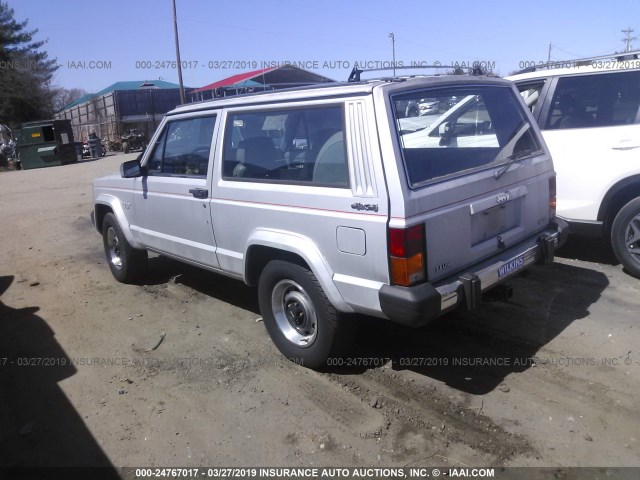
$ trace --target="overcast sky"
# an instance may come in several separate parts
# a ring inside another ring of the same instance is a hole
[[[550,41],[552,45],[551,60],[564,60],[624,50],[622,29],[629,27],[637,29],[632,35],[640,37],[640,1],[634,0],[584,2],[578,0],[522,2],[511,1],[347,0],[253,0],[231,1],[207,0],[176,0],[185,87],[199,87],[238,73],[288,61],[336,80],[345,80],[355,61],[373,67],[392,61],[392,43],[388,33],[394,32],[397,63],[460,64],[481,61],[503,76],[532,63],[546,61]],[[61,64],[53,83],[68,88],[79,87],[93,93],[117,81],[161,79],[177,83],[177,70],[169,63],[175,61],[175,51],[171,0],[8,0],[18,20],[29,19],[29,27],[40,29],[36,39],[49,39],[45,49]],[[640,49],[640,40],[632,43]]]

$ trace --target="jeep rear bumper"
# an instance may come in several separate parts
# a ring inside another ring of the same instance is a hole
[[[441,315],[461,305],[470,311],[480,304],[483,293],[513,277],[535,263],[549,264],[553,262],[555,250],[563,244],[568,234],[568,223],[555,218],[553,227],[548,229],[533,239],[527,240],[489,259],[474,266],[474,269],[434,284],[427,283],[409,287],[383,285],[379,292],[379,297],[381,309],[385,316],[396,323],[417,327],[425,325]]]

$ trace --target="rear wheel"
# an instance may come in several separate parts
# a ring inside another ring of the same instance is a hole
[[[147,259],[147,251],[135,249],[130,245],[125,237],[117,220],[113,213],[109,213],[105,215],[102,228],[104,248],[109,267],[114,277],[119,281],[123,283],[130,283],[139,278],[146,269]]]
[[[267,264],[260,277],[258,287],[260,310],[269,335],[276,346],[285,357],[308,368],[318,369],[329,365],[328,359],[340,356],[350,344],[353,322],[341,315],[329,301],[313,273],[306,268],[290,262],[279,260],[273,260]]]
[[[611,241],[612,247],[616,256],[627,272],[636,277],[640,278],[640,197],[629,202],[619,211],[614,220],[611,231]]]

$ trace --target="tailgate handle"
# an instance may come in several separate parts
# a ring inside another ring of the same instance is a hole
[[[200,199],[204,199],[208,198],[208,190],[206,189],[199,188],[189,189],[189,193],[193,195],[194,198]]]

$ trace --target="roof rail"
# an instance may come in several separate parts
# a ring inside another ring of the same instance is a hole
[[[600,60],[613,60],[619,62],[630,60],[635,60],[640,59],[640,50],[634,50],[634,51],[614,53],[610,54],[567,60],[562,60],[550,61],[544,64],[525,68],[514,73],[515,74],[529,73],[544,69],[559,68],[571,66],[584,66]]]
[[[483,75],[484,73],[480,67],[466,67],[446,65],[427,65],[405,66],[386,67],[366,69],[359,69],[356,62],[349,76],[348,81],[350,83],[362,81],[360,75],[365,72],[384,71],[391,71],[409,69],[427,69],[431,68],[440,69],[449,69],[454,70],[458,68],[465,70],[470,70],[470,73],[474,75]],[[394,78],[396,78],[394,73]]]

